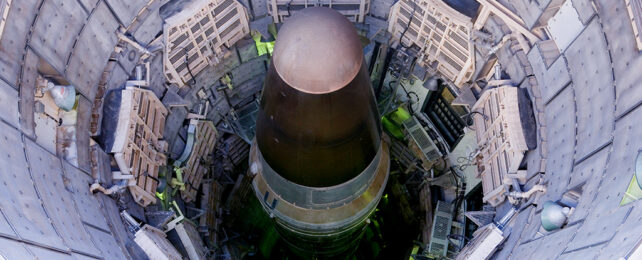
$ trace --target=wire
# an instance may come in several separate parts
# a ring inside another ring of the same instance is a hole
[[[192,83],[187,85],[196,85],[196,81],[194,76],[191,70],[189,63],[189,56],[188,52],[186,48],[183,48],[184,52],[185,52],[185,56],[186,64],[189,74],[190,74]]]
[[[461,179],[465,178],[460,174],[462,173],[457,172],[455,168],[454,167],[450,167],[451,169],[451,173],[457,178]]]
[[[293,0],[290,0],[286,5],[287,7],[288,17],[292,16],[291,15],[291,4]]]
[[[409,46],[404,46],[403,43],[403,38],[405,35],[405,34],[409,28],[416,12],[417,4],[416,5],[415,1],[411,1],[413,4],[413,12],[412,12],[407,25],[401,35],[399,41],[400,46],[402,46],[405,48],[409,48]],[[395,52],[398,51],[399,47],[398,45],[397,48],[396,47]]]
[[[391,90],[393,88],[392,85],[392,84],[397,82],[397,80],[393,80],[389,82],[388,81],[388,86]]]
[[[454,178],[456,185],[456,197],[453,204],[454,205],[453,210],[454,210],[453,214],[453,218],[457,218],[459,212],[458,210],[459,206],[464,199],[464,196],[466,188],[466,184],[464,176],[460,175],[456,170],[454,167],[450,167],[450,171],[454,177]],[[461,186],[460,183],[460,178],[461,180]]]
[[[467,242],[471,241],[470,240],[470,239],[466,237],[461,235],[462,234],[452,234],[448,235],[449,238],[458,239],[462,239]]]
[[[473,110],[464,116],[465,117],[465,121],[466,127],[473,131],[477,129],[471,127],[468,123],[469,122],[472,115],[475,114],[480,114],[485,119],[483,120],[488,120],[488,115],[487,117],[484,113],[477,111]]]
[[[408,24],[404,27],[404,29],[401,34],[399,39],[399,43],[390,55],[394,59],[396,55],[400,50],[401,47],[408,48],[409,48],[409,46],[407,47],[403,44],[403,40],[405,35],[409,28],[414,17],[416,11],[417,5],[413,0],[413,10],[410,17],[409,18]],[[399,71],[400,77],[401,79],[402,77],[402,71]]]
[[[410,103],[408,107],[410,111],[409,111],[411,115],[414,115],[415,113],[412,107],[412,99],[410,95],[411,93],[415,95],[417,99],[417,103],[419,101],[419,97],[418,94],[413,91],[407,91],[403,84],[402,85],[399,81],[399,84],[402,88],[406,94],[407,98],[408,98]]]
[[[419,98],[420,99],[417,93],[413,91],[408,91],[410,92],[407,92],[409,98],[410,98],[410,94],[414,94],[415,98],[416,96],[417,102],[419,102]]]
[[[460,171],[464,171],[468,166],[475,165],[475,161],[473,159],[474,156],[477,151],[478,150],[474,150],[469,153],[468,157],[465,157],[461,156],[457,158],[457,162],[461,165],[457,166]]]
[[[413,10],[410,17],[407,25],[404,29],[400,36],[399,40],[399,44],[394,50],[391,54],[391,57],[395,57],[398,52],[400,51],[400,47],[408,48],[410,47],[406,47],[403,43],[403,39],[410,26],[416,12],[417,4],[413,1],[412,0],[413,6]],[[406,75],[402,75],[402,71],[399,71],[399,77],[400,79],[404,77]],[[392,88],[391,84],[394,82],[398,82],[396,81],[389,81],[389,86],[392,90]],[[393,97],[396,95],[396,89],[394,89],[392,93]],[[412,115],[414,115],[414,111],[412,111],[412,107],[410,107],[411,116]],[[404,87],[404,91],[405,91],[408,96],[409,94],[405,89]],[[395,98],[392,98],[389,100],[391,101]],[[398,85],[401,85],[400,81]]]
[[[447,167],[447,163],[445,158],[443,157],[445,156],[441,156],[440,158],[439,156],[439,161],[442,163],[440,164],[435,163],[433,166],[434,169],[438,172],[443,172]],[[437,168],[437,164],[438,165],[442,166],[439,168]]]
[[[469,243],[470,241],[471,240],[462,235],[458,234],[449,234],[448,237],[450,239],[463,240],[465,244],[466,243]],[[452,243],[453,246],[457,248],[458,251],[461,251],[463,248],[463,246],[455,245],[457,244]]]

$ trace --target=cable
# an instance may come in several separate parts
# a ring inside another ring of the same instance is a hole
[[[414,17],[416,11],[417,5],[415,2],[416,1],[411,1],[413,4],[413,12],[412,12],[407,25],[401,35],[399,40],[400,46],[402,46],[405,48],[409,48],[409,45],[408,47],[403,45],[403,38],[405,35],[405,34],[409,28]],[[398,45],[397,48],[396,47],[395,51],[398,51],[399,47]]]
[[[462,239],[467,242],[471,241],[470,240],[470,239],[466,237],[459,234],[450,234],[449,236],[448,234],[448,238],[458,239]]]
[[[463,179],[463,176],[455,170],[455,168],[451,166],[451,168],[450,166],[451,172],[456,178]]]
[[[472,115],[475,114],[480,114],[485,119],[483,120],[488,120],[488,115],[487,117],[484,113],[477,111],[473,110],[464,116],[465,118],[466,127],[473,131],[477,129],[471,127],[468,123],[469,122]]]
[[[392,89],[392,84],[397,82],[397,80],[393,80],[389,82],[388,85],[389,88]]]
[[[186,64],[189,74],[190,74],[192,83],[187,85],[196,85],[196,81],[194,76],[191,70],[189,63],[189,56],[188,52],[186,48],[183,48],[183,49],[185,53],[186,60]]]
[[[407,92],[409,98],[410,100],[410,94],[414,94],[417,100],[417,102],[419,102],[419,98],[420,99],[417,93],[413,91],[409,91],[411,92]]]
[[[403,43],[403,39],[410,26],[416,12],[417,6],[417,4],[413,1],[412,0],[413,6],[413,10],[410,17],[407,25],[402,32],[399,39],[399,44],[392,52],[390,57],[395,58],[396,54],[400,51],[400,47],[408,48],[410,47],[406,47]],[[392,98],[396,95],[396,89],[394,89],[392,95],[394,96],[390,99],[390,103],[394,98]],[[402,75],[402,71],[399,71],[399,77],[400,79],[404,77],[406,75]],[[398,82],[396,81],[389,81],[389,86],[392,90],[392,88],[391,84],[394,82]],[[414,110],[413,112],[411,106],[410,108],[411,112],[414,116]],[[404,91],[405,91],[408,96],[409,94],[405,89],[404,87]],[[401,85],[400,81],[398,85]],[[409,66],[412,67],[412,64]]]
[[[464,244],[471,242],[469,241],[471,240],[462,235],[458,234],[449,234],[448,237],[450,239],[454,239],[464,241]],[[450,243],[455,247],[456,247],[458,251],[461,251],[463,248],[463,246],[456,245],[455,243]]]
[[[415,113],[412,107],[412,99],[410,95],[411,93],[415,95],[417,99],[417,103],[419,101],[419,97],[418,94],[413,91],[407,91],[403,84],[399,83],[399,84],[402,88],[406,94],[406,95],[408,98],[410,103],[408,107],[410,111],[409,111],[411,115],[414,115]]]
[[[475,165],[475,161],[473,160],[475,153],[476,155],[477,150],[474,150],[469,153],[468,157],[465,157],[461,156],[457,158],[457,161],[460,165],[458,167],[460,171],[464,171],[468,166]]]
[[[453,204],[453,210],[454,210],[453,214],[453,218],[456,219],[458,215],[459,211],[458,210],[460,204],[463,199],[464,201],[464,196],[466,188],[466,184],[464,176],[463,176],[458,173],[457,172],[454,167],[450,167],[450,171],[455,178],[454,178],[456,185],[456,197]],[[460,180],[458,179],[461,179],[461,188],[460,185]]]
[[[434,164],[432,168],[433,168],[438,172],[444,172],[442,171],[446,170],[447,166],[448,162],[447,164],[445,157],[444,159],[444,156],[440,156],[442,157],[439,157],[439,161],[443,162],[440,164],[438,164],[442,167],[438,168],[437,167],[437,163]]]
[[[399,40],[399,45],[397,45],[395,49],[390,53],[390,57],[391,57],[396,60],[395,58],[397,53],[399,52],[401,47],[408,48],[410,48],[404,45],[403,42],[404,37],[410,26],[415,14],[417,6],[417,5],[413,0],[413,10],[410,17],[409,18],[408,24],[404,27],[404,29],[401,34]],[[399,71],[399,78],[403,78],[402,71]],[[389,64],[393,62],[391,61],[388,65],[389,67]]]
[[[286,5],[287,7],[288,17],[292,16],[291,15],[291,4],[293,0],[290,0]]]

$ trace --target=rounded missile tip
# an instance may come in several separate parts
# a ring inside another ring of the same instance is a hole
[[[297,12],[284,23],[277,36],[273,56],[274,67],[282,79],[290,86],[300,91],[313,94],[321,94],[333,92],[342,88],[354,79],[359,71],[363,61],[362,47],[354,25],[341,14],[331,9],[323,7],[311,7]]]

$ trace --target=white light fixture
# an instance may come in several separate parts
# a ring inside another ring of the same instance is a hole
[[[544,203],[543,209],[541,213],[541,222],[542,226],[546,231],[550,231],[561,228],[565,223],[567,219],[570,212],[570,207],[563,207],[556,203],[552,201],[548,201]]]
[[[76,92],[74,87],[70,85],[66,86],[56,85],[51,82],[48,82],[45,91],[49,91],[56,105],[60,108],[66,111],[71,111],[75,105],[76,97]]]

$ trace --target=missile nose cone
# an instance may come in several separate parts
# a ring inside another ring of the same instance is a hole
[[[266,78],[256,125],[256,138],[259,149],[269,166],[282,177],[297,184],[312,187],[327,187],[340,184],[357,176],[371,163],[377,152],[381,141],[380,136],[379,117],[369,77],[364,61],[361,44],[353,24],[336,11],[326,8],[307,8],[293,15],[282,27],[278,34],[272,60]]]
[[[273,61],[276,69],[282,80],[292,87],[303,92],[315,94],[321,94],[335,91],[347,85],[358,73],[363,61],[362,47],[355,28],[343,15],[329,8],[313,7],[302,10],[290,18],[282,27],[278,34],[274,49],[274,56]]]

